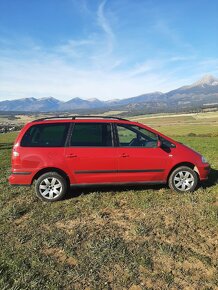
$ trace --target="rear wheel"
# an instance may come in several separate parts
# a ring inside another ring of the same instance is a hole
[[[67,183],[66,179],[57,173],[55,172],[49,172],[42,175],[37,179],[35,187],[36,193],[36,194],[41,200],[51,202],[57,201],[63,198],[63,197],[66,193],[67,189]]]
[[[180,192],[178,193],[190,192],[194,191],[196,187],[198,182],[198,178],[197,174],[194,170],[190,168],[185,166],[181,166],[181,167],[176,168],[171,174],[169,178],[169,182],[168,183],[170,188],[175,191]]]

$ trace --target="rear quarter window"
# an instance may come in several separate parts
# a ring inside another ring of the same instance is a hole
[[[68,131],[69,127],[69,123],[62,123],[58,124],[40,124],[31,126],[24,135],[21,141],[21,146],[24,147],[63,147],[65,144]]]

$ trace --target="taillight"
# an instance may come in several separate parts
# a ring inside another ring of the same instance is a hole
[[[20,154],[19,153],[17,150],[17,149],[19,146],[18,142],[17,144],[16,142],[13,147],[12,153],[12,157],[19,157]]]
[[[12,157],[18,157],[19,155],[20,154],[16,151],[13,151],[12,155],[14,156]]]

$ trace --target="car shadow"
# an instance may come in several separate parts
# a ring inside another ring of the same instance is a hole
[[[211,187],[217,184],[218,182],[218,170],[216,169],[211,168],[211,170],[209,174],[208,180],[204,182],[202,182],[201,186],[202,188],[206,188]]]
[[[162,184],[160,185],[112,185],[93,185],[82,187],[78,187],[74,186],[69,189],[65,199],[69,199],[81,196],[81,195],[85,195],[90,194],[94,192],[99,192],[104,193],[109,192],[112,194],[110,195],[115,195],[116,193],[123,192],[131,190],[141,191],[148,190],[158,190],[162,188],[166,188],[168,186],[164,184]]]
[[[82,195],[85,195],[90,194],[94,192],[103,192],[101,193],[107,192],[111,192],[112,195],[115,195],[116,193],[123,192],[131,190],[141,191],[148,190],[159,190],[163,188],[164,189],[168,188],[167,184],[155,185],[143,185],[140,184],[136,185],[96,185],[92,185],[84,187],[78,187],[74,186],[69,189],[65,199],[70,199],[78,197]],[[218,180],[218,170],[212,168],[210,172],[209,177],[207,181],[201,183],[200,186],[201,187],[205,189],[213,186],[217,184]]]

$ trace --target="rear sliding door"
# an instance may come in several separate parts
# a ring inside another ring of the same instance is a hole
[[[116,148],[114,148],[113,139],[112,127],[110,123],[90,122],[75,122],[72,131],[69,142],[69,147],[65,147],[65,156],[67,165],[71,174],[71,179],[73,184],[88,184],[109,183],[117,181],[117,171]]]

